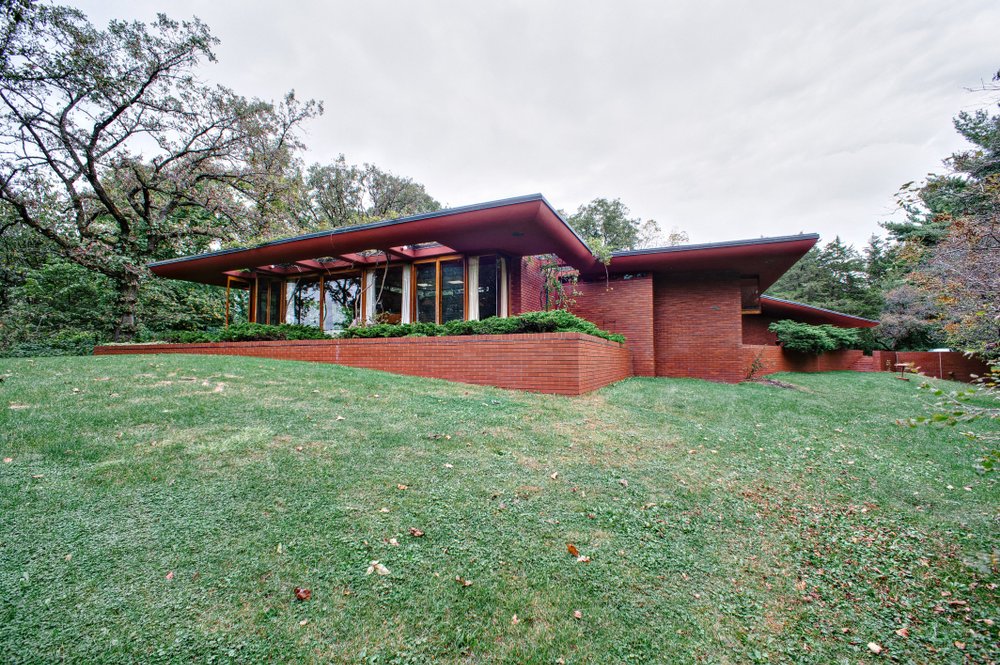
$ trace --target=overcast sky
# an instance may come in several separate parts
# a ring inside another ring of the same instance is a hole
[[[456,206],[536,192],[567,212],[596,197],[620,197],[636,215],[688,231],[692,243],[813,231],[861,245],[894,210],[898,186],[943,168],[940,160],[963,145],[951,123],[956,112],[983,107],[990,98],[967,92],[1000,69],[1000,1],[788,2],[543,2],[296,1],[85,0],[76,3],[98,25],[111,18],[150,19],[160,10],[177,19],[198,15],[221,40],[217,63],[204,66],[203,76],[252,97],[278,98],[287,90],[324,101],[327,113],[307,127],[308,161],[328,162],[343,152],[351,163],[369,162],[422,183],[443,205]]]

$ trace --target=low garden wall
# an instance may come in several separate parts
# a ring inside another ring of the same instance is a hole
[[[818,355],[786,351],[779,346],[773,345],[744,345],[741,352],[743,365],[749,374],[751,365],[757,360],[759,366],[754,374],[758,376],[780,372],[815,372],[853,370],[866,371],[876,371],[880,368],[859,350],[841,350],[823,353]]]
[[[508,335],[481,335],[438,337],[417,337],[163,344],[106,345],[94,348],[94,355],[145,354],[188,354],[233,355],[329,363],[446,380],[520,390],[569,395],[579,395],[631,376],[629,349],[623,344],[575,332]]]
[[[953,351],[945,352],[899,352],[881,351],[875,353],[879,360],[880,369],[893,371],[896,363],[906,363],[918,369],[922,373],[929,376],[966,382],[973,381],[973,375],[983,376],[990,370],[984,361],[974,357],[970,358],[961,353]]]

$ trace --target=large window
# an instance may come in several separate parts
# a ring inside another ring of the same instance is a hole
[[[375,270],[368,274],[372,282],[370,297],[374,299],[374,305],[371,309],[377,322],[397,324],[402,322],[403,304],[403,267],[395,266],[387,269]]]
[[[314,326],[320,326],[320,280],[316,278],[308,278],[288,282],[288,295],[286,317],[289,323]]]
[[[255,300],[254,319],[256,323],[276,325],[281,323],[282,293],[283,281],[264,279],[257,279]]]
[[[454,320],[462,320],[466,318],[465,305],[465,266],[462,259],[450,259],[423,262],[413,265],[415,320],[420,322],[443,323]]]
[[[341,331],[361,319],[360,304],[361,282],[360,275],[342,277],[327,277],[324,282],[325,292],[323,319],[323,329],[327,331]]]
[[[478,256],[478,267],[476,271],[477,284],[478,318],[482,319],[501,315],[501,301],[499,287],[502,281],[500,273],[501,269],[498,256]]]
[[[437,319],[437,262],[428,262],[414,265],[414,276],[416,307],[416,321],[435,323]]]

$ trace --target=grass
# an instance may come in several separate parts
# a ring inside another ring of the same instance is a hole
[[[998,480],[973,472],[977,446],[949,430],[899,427],[894,420],[922,413],[914,385],[883,374],[782,375],[798,390],[759,384],[720,385],[691,380],[631,379],[582,398],[531,395],[331,366],[232,357],[123,356],[0,361],[0,457],[13,459],[0,465],[0,658],[5,662],[320,661],[382,663],[463,662],[598,663],[613,662],[988,662],[998,654]],[[365,574],[373,560],[387,567],[389,575]],[[294,587],[310,588],[311,599],[296,602]],[[571,541],[589,564],[566,553]]]

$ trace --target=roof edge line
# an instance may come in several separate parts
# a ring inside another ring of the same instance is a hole
[[[876,324],[880,324],[880,321],[866,318],[812,305],[795,301],[784,299],[762,294],[760,297],[761,300],[768,300],[807,308],[836,315]]]
[[[750,239],[745,239],[707,243],[692,244],[630,250],[621,250],[611,253],[613,257],[688,251],[694,250],[754,245],[767,244],[774,244],[807,240],[817,240],[821,237],[815,233],[787,236],[766,237]]]

